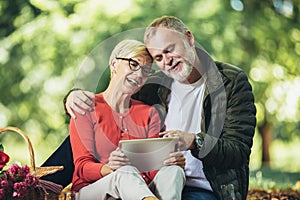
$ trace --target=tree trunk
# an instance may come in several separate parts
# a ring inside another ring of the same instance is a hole
[[[261,136],[262,140],[262,166],[270,166],[270,159],[271,161],[270,154],[270,146],[272,138],[272,131],[270,123],[269,124],[266,120],[263,124],[258,127],[258,130]]]

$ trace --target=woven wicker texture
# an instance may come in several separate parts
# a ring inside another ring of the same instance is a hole
[[[34,175],[39,178],[46,175],[51,174],[52,174],[58,171],[63,170],[64,167],[62,166],[54,166],[40,167],[36,167],[35,163],[34,152],[33,147],[29,138],[25,132],[24,132],[18,128],[14,127],[6,127],[0,129],[0,134],[5,132],[8,131],[12,131],[17,133],[23,137],[27,144],[29,152],[30,157],[30,161],[29,166],[32,174],[36,174]]]

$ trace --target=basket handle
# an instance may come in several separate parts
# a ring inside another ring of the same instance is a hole
[[[0,135],[2,132],[9,131],[14,131],[21,135],[25,140],[27,144],[29,150],[30,158],[30,166],[34,173],[36,171],[34,155],[33,147],[29,138],[25,133],[26,132],[24,132],[18,128],[14,127],[7,126],[9,127],[1,128],[0,131]]]

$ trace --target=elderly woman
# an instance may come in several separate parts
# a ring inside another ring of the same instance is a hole
[[[184,158],[181,152],[175,152],[169,156],[182,157],[182,163],[175,163],[163,167],[157,172],[140,173],[135,167],[130,165],[130,161],[118,147],[120,140],[127,139],[134,139],[154,137],[158,137],[161,127],[161,122],[158,114],[154,107],[149,106],[139,101],[132,99],[131,96],[135,93],[143,86],[147,79],[147,77],[153,73],[152,64],[152,58],[143,43],[135,40],[124,40],[115,47],[111,54],[110,60],[111,80],[107,89],[102,93],[96,95],[94,110],[85,114],[84,116],[80,115],[75,119],[71,119],[69,128],[75,168],[73,175],[72,186],[72,190],[78,193],[78,199],[106,199],[110,198],[123,199],[138,199],[181,199],[181,192],[185,182],[185,177],[183,169]]]

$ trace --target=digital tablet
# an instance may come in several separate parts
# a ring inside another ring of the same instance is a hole
[[[132,165],[136,167],[140,172],[150,171],[160,169],[163,165],[163,161],[168,157],[170,153],[176,151],[176,147],[178,142],[178,137],[166,137],[164,138],[150,138],[144,139],[124,140],[120,140],[119,144],[120,148],[130,161]]]

